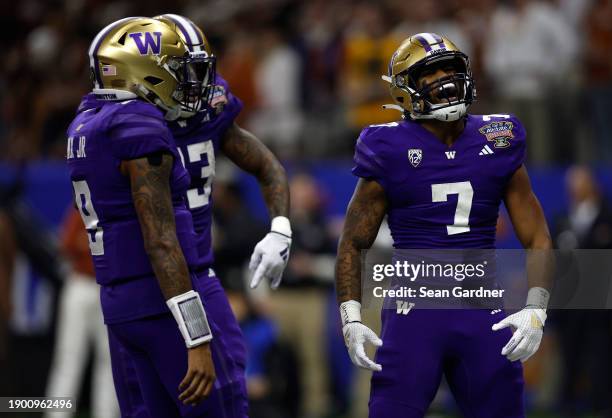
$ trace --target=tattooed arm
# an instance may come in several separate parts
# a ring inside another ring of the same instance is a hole
[[[192,289],[186,262],[176,235],[175,221],[170,186],[170,179],[173,163],[173,157],[168,154],[155,154],[157,155],[122,162],[121,171],[130,178],[133,201],[142,230],[144,245],[163,294],[166,300],[186,292]]]
[[[255,176],[259,183],[271,220],[271,231],[256,245],[249,264],[249,268],[252,273],[251,288],[255,288],[265,278],[269,279],[271,287],[275,289],[280,285],[284,269],[287,264],[290,250],[292,233],[289,218],[289,188],[284,168],[268,148],[263,144],[251,133],[234,123],[225,133],[221,145],[223,152],[239,167]]]
[[[336,290],[339,304],[351,300],[361,302],[361,273],[360,269],[361,263],[361,250],[370,248],[375,239],[387,209],[387,203],[384,189],[376,181],[360,179],[349,204],[342,234],[340,238],[336,268]]]
[[[361,250],[370,248],[376,237],[387,208],[387,203],[384,190],[376,181],[360,179],[357,185],[347,211],[343,232],[340,238],[336,268],[336,289],[345,343],[351,360],[356,366],[373,371],[382,371],[382,365],[374,362],[365,352],[365,344],[369,343],[379,348],[383,343],[376,333],[361,322]]]
[[[142,231],[145,248],[165,299],[169,300],[192,290],[187,264],[177,237],[170,185],[170,179],[174,158],[168,154],[154,154],[147,157],[122,162],[121,167],[122,173],[129,176],[132,190],[132,197]],[[209,343],[193,346],[187,350],[188,362],[188,369],[185,376],[179,385],[179,400],[186,404],[195,405],[210,394],[216,377]]]
[[[222,139],[221,147],[226,156],[239,167],[253,175],[257,178],[271,218],[282,216],[288,217],[289,207],[289,189],[285,170],[277,159],[267,147],[257,138],[253,134],[234,123],[225,133]]]

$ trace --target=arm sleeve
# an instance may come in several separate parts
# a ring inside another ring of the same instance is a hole
[[[113,155],[120,160],[127,160],[139,158],[155,152],[166,152],[174,153],[173,140],[169,129],[160,111],[152,105],[137,101],[123,105],[121,103],[109,123],[109,133]]]
[[[355,147],[355,151],[353,159],[354,165],[352,169],[352,173],[359,177],[376,181],[382,184],[384,183],[384,165],[380,153],[376,152],[376,144],[374,139],[371,134],[370,129],[366,128],[361,133],[358,139]]]

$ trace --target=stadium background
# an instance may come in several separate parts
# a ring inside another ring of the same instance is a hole
[[[202,27],[219,59],[218,70],[246,105],[238,122],[260,136],[283,161],[291,176],[292,220],[297,234],[282,290],[275,293],[244,291],[244,265],[254,245],[267,227],[265,210],[255,182],[219,158],[214,192],[217,269],[252,341],[250,356],[258,366],[249,372],[253,417],[364,417],[367,400],[367,375],[352,368],[344,349],[332,287],[333,256],[343,214],[356,180],[350,175],[352,148],[359,130],[367,124],[394,120],[398,115],[379,107],[390,100],[381,76],[400,40],[415,32],[432,31],[448,36],[471,57],[479,98],[471,113],[516,113],[527,127],[529,152],[528,169],[556,239],[575,232],[574,246],[612,246],[609,200],[612,196],[612,117],[612,0],[441,0],[391,0],[372,2],[344,0],[136,1],[69,0],[61,1],[25,0],[0,4],[3,57],[0,69],[0,396],[43,396],[53,355],[57,305],[66,270],[57,249],[58,233],[70,205],[71,193],[65,162],[65,130],[81,97],[89,88],[86,50],[91,39],[106,23],[130,15],[153,15],[170,12],[186,15]],[[552,314],[540,352],[526,364],[527,403],[534,416],[610,416],[612,331],[609,312],[583,312],[574,320]],[[599,210],[603,230],[590,241],[573,221],[580,202],[592,202]],[[79,402],[80,416],[89,417],[91,364],[85,372]],[[505,215],[499,221],[499,248],[518,246]],[[452,414],[455,409],[450,395],[442,388],[433,408],[438,414]],[[15,247],[17,255],[5,249]]]

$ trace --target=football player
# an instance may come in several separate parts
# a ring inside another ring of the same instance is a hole
[[[167,24],[158,20],[138,17],[126,18],[111,24],[98,33],[88,51],[94,86],[93,92],[84,97],[75,118],[68,128],[67,159],[76,202],[87,229],[98,282],[101,286],[102,311],[108,328],[114,379],[123,416],[173,417],[186,416],[209,417],[245,417],[244,348],[238,326],[223,292],[199,254],[192,217],[185,203],[190,181],[167,122],[196,115],[201,110],[203,85],[210,75],[210,63],[206,56],[190,50],[179,34]],[[136,394],[143,404],[132,405],[125,373],[136,371],[138,386]],[[126,352],[131,363],[124,361]]]
[[[525,308],[507,317],[504,313],[484,309],[454,310],[412,309],[407,315],[383,308],[381,338],[360,321],[361,293],[360,251],[370,247],[386,215],[396,249],[494,249],[499,204],[504,201],[519,240],[526,249],[549,251],[551,240],[541,206],[532,191],[524,164],[526,133],[519,120],[511,115],[474,115],[466,113],[476,94],[468,58],[448,39],[433,33],[421,33],[405,39],[391,58],[388,74],[382,78],[390,84],[390,93],[403,116],[402,121],[365,127],[356,144],[353,173],[360,178],[348,207],[343,233],[339,245],[336,272],[337,293],[346,345],[354,365],[373,371],[369,409],[371,418],[394,417],[424,417],[444,374],[464,416],[475,418],[524,418],[522,365],[539,347],[546,318],[550,259],[545,255],[540,263],[528,263],[529,291]],[[364,346],[366,342],[378,347],[374,361],[365,355]]]
[[[292,234],[288,217],[289,203],[289,190],[284,168],[268,148],[251,133],[238,125],[235,120],[242,109],[242,102],[230,92],[228,84],[215,70],[216,59],[202,30],[189,19],[175,14],[165,14],[153,18],[173,27],[192,53],[202,56],[207,63],[206,74],[203,84],[203,96],[199,112],[194,116],[187,115],[168,123],[178,146],[178,151],[191,177],[191,183],[186,196],[188,207],[192,214],[197,234],[198,251],[201,265],[211,266],[213,258],[211,242],[212,184],[215,172],[215,157],[220,151],[239,167],[257,178],[271,219],[271,230],[256,246],[249,265],[252,274],[250,285],[253,289],[266,277],[274,290],[279,286],[289,255]]]

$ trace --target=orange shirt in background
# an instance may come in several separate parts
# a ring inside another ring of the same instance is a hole
[[[71,206],[63,222],[61,229],[61,250],[75,272],[94,278],[95,274],[92,257],[90,252],[88,236],[81,217],[77,209]]]

